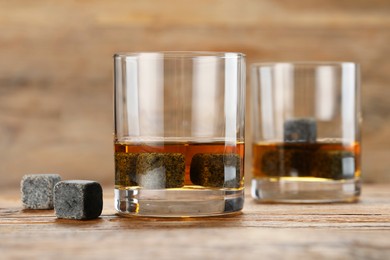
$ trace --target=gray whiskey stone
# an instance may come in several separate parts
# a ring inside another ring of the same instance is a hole
[[[115,185],[128,186],[137,186],[136,179],[136,167],[137,159],[139,155],[138,153],[130,153],[118,152],[116,153],[115,154]]]
[[[279,149],[275,151],[268,151],[264,153],[261,159],[261,166],[260,168],[262,173],[270,177],[275,177],[288,176],[291,166],[291,155],[292,154],[287,151],[280,151]]]
[[[55,184],[61,180],[60,175],[56,174],[31,174],[23,176],[21,183],[21,197],[24,208],[29,209],[53,209],[53,188]]]
[[[296,177],[311,176],[312,168],[314,157],[315,150],[313,148],[302,146],[297,146],[294,144],[286,144],[275,148],[276,150],[269,151],[264,153],[261,160],[261,170],[264,175],[271,177]]]
[[[236,188],[240,187],[241,183],[241,177],[240,170],[241,164],[239,155],[235,154],[223,154],[203,153],[199,153],[194,155],[191,162],[190,171],[190,178],[193,184],[198,185],[209,187],[219,187]]]
[[[312,143],[316,142],[317,132],[317,127],[316,122],[314,119],[310,118],[299,118],[295,119],[289,119],[284,122],[284,141],[287,142],[311,143]]]
[[[315,158],[313,166],[313,174],[315,177],[326,178],[337,180],[344,179],[351,179],[355,177],[356,166],[355,163],[355,157],[353,153],[348,151],[319,151],[315,153]]]
[[[181,188],[184,184],[185,168],[185,158],[183,154],[177,153],[141,153],[138,157],[137,161],[136,170],[136,182],[140,186],[147,189],[177,188]]]
[[[69,181],[62,181],[56,184],[54,188],[54,207],[56,216],[59,218],[84,220],[85,219],[93,219],[99,217],[102,211],[103,204],[102,193],[102,188],[99,182],[83,180],[71,180]]]

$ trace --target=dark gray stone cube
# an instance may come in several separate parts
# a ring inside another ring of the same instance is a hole
[[[53,188],[57,182],[61,181],[60,175],[56,174],[31,174],[23,176],[21,183],[21,197],[24,208],[29,209],[53,209]]]
[[[103,206],[103,199],[102,188],[99,182],[83,180],[71,180],[69,181],[62,181],[56,184],[54,188],[54,205],[55,213],[58,218],[73,219],[85,220],[90,219],[94,219],[100,216]]]
[[[136,170],[136,181],[138,185],[144,188],[149,189],[176,188],[184,187],[185,170],[185,158],[183,154],[179,153],[141,153],[138,157],[137,161]]]
[[[261,161],[261,171],[266,175],[272,177],[297,177],[312,176],[312,167],[314,159],[314,154],[316,151],[315,147],[305,146],[293,144],[286,144],[278,147],[274,150],[268,151],[263,154]]]
[[[315,158],[313,168],[313,176],[321,178],[327,178],[336,180],[345,179],[351,179],[355,177],[356,167],[355,157],[353,153],[348,151],[319,151],[315,154]]]
[[[193,184],[198,185],[209,187],[216,187],[223,188],[221,187],[232,188],[239,188],[241,185],[242,176],[241,178],[241,160],[239,155],[235,154],[225,154],[203,153],[199,153],[194,155],[191,162],[190,171],[190,178]]]
[[[299,118],[295,119],[289,119],[284,122],[284,141],[287,142],[308,143],[312,143],[316,142],[317,134],[317,125],[315,119],[309,118]]]
[[[136,167],[137,159],[139,155],[138,153],[130,153],[118,152],[116,153],[115,154],[115,185],[128,186],[137,186],[136,179]]]
[[[261,172],[270,177],[275,177],[288,176],[291,166],[291,155],[292,154],[287,151],[282,150],[280,151],[279,149],[275,151],[269,151],[265,152],[261,158]]]

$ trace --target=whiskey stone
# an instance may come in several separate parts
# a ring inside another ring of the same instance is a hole
[[[304,150],[306,149],[297,149],[292,151],[291,150],[290,159],[290,167],[288,172],[288,176],[293,177],[311,177],[312,175],[312,169],[314,161],[315,160],[313,156],[314,151],[310,149]]]
[[[262,157],[261,162],[261,172],[270,177],[276,177],[285,176],[289,170],[291,166],[290,167],[291,162],[290,153],[288,153],[282,150],[281,152],[277,150],[278,151],[269,151],[265,153]]]
[[[353,153],[348,151],[318,151],[315,155],[315,163],[313,166],[314,177],[327,178],[336,180],[345,179],[349,179],[354,178],[355,174],[356,167],[355,162],[355,157]]]
[[[73,219],[83,220],[92,219],[99,217],[102,211],[103,204],[102,195],[102,188],[99,182],[83,180],[71,180],[69,181],[62,181],[56,184],[54,188],[54,205],[55,213],[58,218]]]
[[[55,184],[61,180],[60,175],[56,174],[32,174],[23,176],[21,183],[21,195],[22,199],[23,207],[27,209],[53,209],[53,188]]]
[[[262,157],[261,164],[261,171],[266,175],[270,177],[297,177],[310,176],[311,174],[313,162],[313,153],[312,149],[299,148],[289,147],[283,146],[278,148],[274,151],[269,151],[265,153]]]
[[[287,142],[312,143],[316,142],[317,130],[316,120],[309,118],[301,118],[299,119],[290,119],[284,122],[284,141]]]
[[[137,159],[139,155],[138,153],[130,153],[118,152],[116,153],[115,154],[115,185],[130,186],[137,186],[136,179],[136,167]]]
[[[177,153],[141,153],[138,157],[136,167],[136,181],[138,185],[144,188],[149,189],[175,188],[179,188],[184,186],[185,169],[185,158],[183,154]]]
[[[240,187],[241,183],[241,175],[240,170],[241,164],[239,155],[235,154],[223,154],[203,153],[199,153],[194,155],[191,162],[190,171],[190,178],[193,184],[202,186],[211,187],[217,187],[236,188]]]

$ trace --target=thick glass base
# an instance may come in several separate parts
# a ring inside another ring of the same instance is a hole
[[[258,178],[252,179],[252,184],[251,193],[253,198],[260,202],[269,203],[323,203],[346,202],[355,202],[358,200],[361,190],[360,180],[356,179],[348,180],[332,180],[319,178],[297,177],[282,177],[280,178]]]
[[[242,210],[244,202],[244,189],[215,189],[195,188],[187,187],[189,188],[152,190],[138,188],[136,189],[115,189],[115,207],[119,214],[125,216],[165,217],[196,217],[222,215],[234,213]]]

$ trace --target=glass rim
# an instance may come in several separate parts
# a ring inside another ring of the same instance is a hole
[[[351,61],[280,61],[276,61],[274,62],[255,62],[250,64],[251,69],[252,68],[261,67],[274,67],[278,65],[290,65],[294,67],[305,66],[310,66],[314,67],[319,66],[339,66],[346,65],[359,66],[359,63],[358,63]]]
[[[215,57],[224,59],[235,58],[244,58],[247,56],[243,53],[239,52],[229,52],[207,51],[147,51],[145,52],[118,52],[113,55],[114,59],[115,58],[138,57],[143,54],[160,54],[164,55],[160,58],[190,58],[203,57],[201,56],[208,57]],[[227,54],[235,54],[234,56],[230,56]]]

